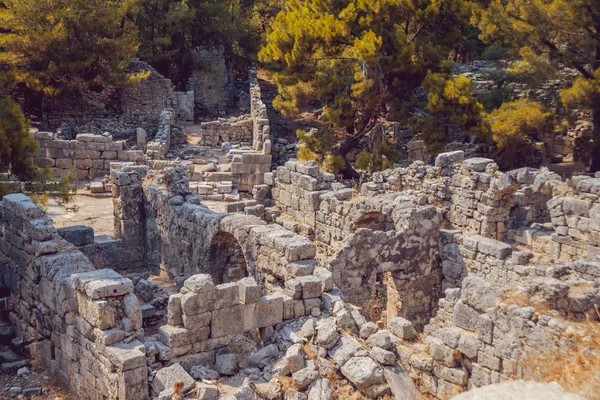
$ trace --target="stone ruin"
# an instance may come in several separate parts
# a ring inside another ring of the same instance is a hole
[[[598,340],[600,295],[600,177],[575,176],[565,181],[549,170],[526,168],[501,173],[492,159],[465,157],[462,151],[439,154],[433,166],[421,162],[376,173],[358,189],[319,169],[316,163],[292,160],[272,167],[270,123],[255,80],[250,88],[251,112],[247,120],[203,125],[200,137],[212,146],[229,147],[230,171],[196,171],[193,161],[167,159],[180,138],[171,128],[176,117],[172,110],[161,110],[159,135],[134,150],[106,136],[83,134],[70,141],[39,132],[44,162],[57,170],[74,166],[81,177],[110,174],[103,187],[111,193],[114,210],[114,236],[95,236],[92,226],[58,228],[25,194],[6,195],[0,203],[0,278],[8,290],[1,309],[16,331],[10,347],[36,361],[65,388],[81,399],[169,399],[174,382],[182,379],[195,398],[266,399],[417,398],[467,398],[480,387],[534,390],[518,381],[559,382],[573,399],[597,397],[600,344]],[[216,212],[207,205],[217,199],[225,204],[224,212]],[[538,390],[560,390],[555,383]],[[234,190],[247,196],[235,199]]]

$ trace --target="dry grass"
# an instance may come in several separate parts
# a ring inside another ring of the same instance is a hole
[[[294,391],[298,390],[293,379],[289,376],[278,376],[277,378],[281,386],[281,392],[285,394],[289,391]]]
[[[378,293],[370,298],[359,302],[357,302],[357,306],[361,307],[371,321],[376,322],[380,322],[380,328],[384,327],[386,323],[383,319],[383,313],[387,308],[387,300],[386,296]]]
[[[330,381],[331,385],[332,393],[334,399],[339,400],[368,400],[368,398],[363,395],[349,382],[341,377],[338,373],[334,372],[329,372],[326,377]]]
[[[542,349],[541,353],[523,361],[523,370],[530,371],[533,379],[547,382],[556,381],[566,390],[580,394],[583,398],[600,399],[600,325],[588,316],[588,321],[581,323],[569,322],[569,326],[574,327],[574,332],[555,335],[554,339],[561,342],[560,351],[555,351]],[[596,305],[596,312],[599,317],[600,313]]]
[[[315,360],[319,359],[319,355],[315,352],[313,350],[310,343],[304,343],[303,345],[303,349],[306,355],[306,359],[311,360]]]

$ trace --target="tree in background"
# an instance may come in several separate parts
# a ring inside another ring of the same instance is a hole
[[[510,102],[506,102],[486,116],[485,121],[489,126],[492,137],[498,148],[498,164],[512,168],[524,166],[524,162],[531,163],[532,157],[529,156],[535,151],[532,146],[534,141],[540,139],[541,135],[551,129],[551,115],[541,103],[528,99],[521,99]]]
[[[37,177],[37,169],[34,163],[33,158],[39,146],[38,142],[30,136],[29,125],[19,105],[8,96],[8,91],[14,84],[14,75],[6,70],[0,73],[0,172],[10,172],[22,180],[30,180]]]
[[[596,0],[492,0],[487,7],[482,8],[478,18],[482,39],[491,43],[504,44],[520,52],[522,60],[513,71],[525,73],[534,81],[547,80],[562,68],[568,67],[576,71],[579,75],[572,87],[562,92],[561,96],[564,103],[571,107],[585,107],[591,109],[594,125],[592,158],[589,172],[600,171],[600,9],[600,3]]]
[[[124,85],[139,82],[147,73],[130,74],[126,72],[127,65],[138,49],[137,32],[133,18],[137,0],[0,0],[0,24],[4,29],[0,34],[0,62],[17,68],[17,81],[23,82],[33,89],[53,96],[65,90],[90,89],[100,92],[105,84]]]
[[[261,27],[258,10],[262,9],[267,0],[141,0],[137,16],[140,44],[139,57],[153,65],[161,74],[168,77],[176,84],[183,87],[193,68],[198,68],[190,50],[198,46],[206,46],[223,45],[228,55],[245,64],[254,59],[259,47]]]
[[[428,73],[423,82],[423,88],[427,93],[426,115],[422,113],[415,115],[413,125],[419,128],[422,133],[429,152],[433,154],[439,154],[443,149],[452,127],[460,127],[470,133],[481,136],[487,131],[483,121],[483,107],[472,93],[473,85],[470,79],[461,75],[454,77],[448,74],[434,73]]]
[[[31,137],[29,124],[19,105],[9,97],[9,91],[15,84],[14,70],[0,70],[0,173],[7,174],[9,180],[13,178],[30,183],[31,196],[34,201],[43,206],[48,198],[50,190],[54,191],[53,195],[59,204],[67,208],[66,204],[71,201],[76,191],[69,188],[72,177],[70,174],[64,174],[59,180],[55,180],[50,170],[37,167],[34,162],[34,156],[39,147],[38,141]],[[10,192],[6,189],[13,189],[3,185],[0,178],[0,198]],[[47,185],[51,181],[52,189]]]
[[[361,140],[373,127],[381,117],[390,113],[406,118],[415,108],[408,107],[414,90],[420,87],[428,72],[450,72],[446,61],[461,36],[461,28],[467,25],[471,11],[469,2],[461,0],[422,1],[418,0],[387,0],[361,1],[315,0],[299,1],[289,0],[268,29],[266,43],[259,54],[259,59],[272,70],[279,92],[273,104],[286,115],[297,114],[310,103],[316,103],[323,107],[320,119],[326,133],[333,131],[336,135],[335,145],[330,148],[315,149],[319,152],[342,157],[345,163],[342,173],[347,177],[356,178],[357,174],[348,161],[348,154],[360,146]]]

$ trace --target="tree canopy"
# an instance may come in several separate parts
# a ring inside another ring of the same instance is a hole
[[[137,32],[133,18],[135,0],[102,0],[97,2],[84,0],[2,0],[0,10],[0,24],[6,30],[0,34],[0,62],[17,67],[17,79],[35,90],[53,95],[65,90],[88,89],[99,89],[108,84],[117,84],[122,85],[139,81],[145,74],[131,74],[126,72],[127,65],[138,49]]]
[[[515,71],[525,73],[534,81],[546,80],[563,68],[571,68],[579,74],[572,87],[565,90],[561,96],[565,104],[572,107],[584,107],[592,109],[594,126],[594,145],[590,169],[593,173],[600,169],[600,2],[593,0],[492,0],[487,7],[482,7],[477,15],[482,39],[491,43],[500,43],[510,47],[522,57]]]
[[[384,0],[366,1],[313,0],[301,1],[290,0],[273,21],[267,32],[266,43],[259,54],[259,59],[271,67],[279,89],[279,95],[273,104],[285,114],[299,113],[308,103],[316,102],[323,107],[321,122],[334,128],[340,140],[335,148],[325,150],[346,157],[382,116],[391,113],[406,115],[413,110],[405,109],[415,89],[419,88],[429,72],[450,72],[446,61],[468,22],[471,14],[471,3],[463,0]],[[357,176],[346,160],[345,176]]]

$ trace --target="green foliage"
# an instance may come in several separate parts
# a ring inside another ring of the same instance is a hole
[[[570,88],[564,89],[560,94],[562,102],[569,107],[576,108],[586,108],[590,109],[596,107],[600,102],[600,68],[593,72],[593,78],[578,77]]]
[[[334,155],[328,155],[325,160],[323,164],[323,168],[328,172],[336,174],[343,170],[346,166],[346,162],[344,158],[338,154]]]
[[[266,43],[259,53],[259,59],[268,65],[278,86],[279,94],[273,105],[287,114],[299,113],[308,103],[317,102],[324,108],[320,121],[338,132],[338,143],[330,149],[343,156],[360,144],[360,138],[368,133],[383,113],[399,110],[410,100],[412,92],[420,86],[427,73],[447,71],[446,62],[470,17],[471,2],[460,0],[423,1],[419,0],[358,0],[310,0],[304,1],[288,0],[267,31]]]
[[[376,139],[373,144],[371,149],[364,149],[357,155],[355,163],[356,168],[370,172],[379,171],[392,168],[395,161],[399,161],[402,157],[402,153],[394,147],[394,145],[386,141],[382,142],[380,139]]]
[[[319,130],[313,129],[308,132],[301,130],[296,131],[296,135],[300,142],[300,151],[298,155],[299,158],[305,161],[310,160],[314,160],[322,165],[333,148],[337,140],[334,130],[328,125],[324,125]]]
[[[482,93],[477,96],[478,101],[482,104],[484,110],[488,113],[500,107],[504,102],[508,101],[511,97],[506,89],[502,88],[495,88],[491,90],[483,93]]]
[[[473,134],[484,134],[486,130],[482,120],[483,107],[472,93],[473,85],[470,79],[461,75],[453,77],[447,74],[429,73],[423,81],[423,89],[427,91],[427,116],[419,115],[415,117],[415,125],[419,127],[422,132],[427,147],[430,153],[437,154],[442,151],[446,142],[451,124],[457,126]]]
[[[514,149],[525,144],[531,143],[532,140],[538,138],[545,132],[551,129],[550,120],[551,113],[547,111],[541,103],[526,99],[522,99],[506,103],[499,108],[491,113],[486,117],[486,121],[489,125],[493,139],[499,148],[510,148]]]
[[[589,0],[492,0],[478,14],[478,25],[482,32],[480,37],[485,41],[507,46],[519,52],[521,59],[511,67],[510,73],[524,76],[533,84],[538,84],[552,78],[558,70],[567,67],[576,70],[580,75],[571,89],[565,90],[562,94],[563,102],[572,105],[587,105],[592,109],[594,124],[594,147],[590,172],[600,171],[600,104],[598,100],[598,75],[594,71],[600,58],[600,2]]]
[[[38,142],[30,136],[29,127],[24,115],[18,104],[7,96],[5,96],[0,99],[0,172],[10,172],[23,180],[29,180],[35,178],[37,174],[37,170],[34,164],[33,157],[39,146]]]
[[[17,179],[26,182],[28,195],[40,206],[45,207],[49,196],[53,196],[59,204],[67,208],[67,204],[72,201],[76,189],[71,189],[70,185],[75,176],[74,171],[61,174],[59,179],[55,181],[52,171],[35,166],[33,158],[40,144],[30,136],[29,125],[18,104],[7,96],[0,97],[0,179],[0,198],[20,188],[15,188],[15,184],[3,183],[2,181]],[[0,74],[0,79],[5,85],[8,79],[6,74]]]
[[[482,59],[485,60],[494,61],[505,60],[509,58],[509,53],[508,49],[499,45],[491,45],[486,47],[481,56]]]
[[[17,67],[17,80],[26,83],[31,89],[53,95],[65,90],[88,89],[101,90],[105,84],[125,85],[135,83],[147,76],[145,72],[134,74],[127,73],[126,68],[130,59],[137,50],[137,32],[132,16],[137,0],[2,0],[3,8],[0,8],[0,24],[4,29],[0,34],[0,62]]]
[[[255,59],[260,43],[261,20],[259,12],[269,13],[274,11],[266,6],[266,0],[141,0],[136,22],[139,27],[140,45],[139,56],[150,63],[161,73],[182,86],[192,67],[199,67],[194,59],[190,57],[190,50],[198,46],[209,46],[223,44],[229,54],[246,61]]]

